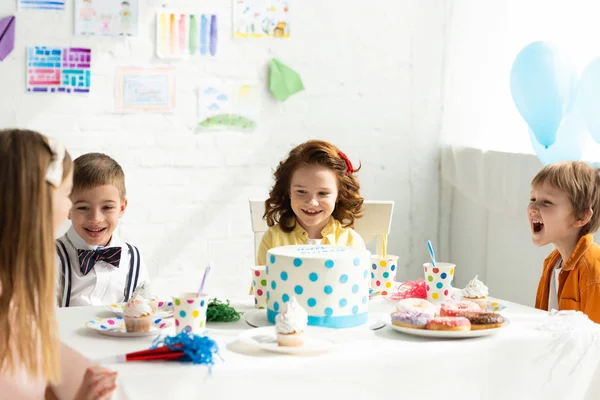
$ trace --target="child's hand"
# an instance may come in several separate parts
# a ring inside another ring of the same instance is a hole
[[[105,400],[109,399],[116,388],[116,383],[117,372],[112,371],[99,366],[95,366],[87,369],[80,387],[76,395],[74,400]]]

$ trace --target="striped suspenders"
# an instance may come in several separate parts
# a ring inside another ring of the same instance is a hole
[[[60,287],[59,287],[61,295],[60,304],[61,307],[70,307],[72,272],[72,268],[65,244],[59,239],[57,239],[56,244],[57,254],[59,258],[61,266]],[[138,284],[140,265],[140,254],[138,248],[127,243],[126,244],[130,253],[130,258],[128,278],[125,285],[124,292],[124,301],[127,302]]]
[[[61,276],[60,293],[62,293],[60,304],[61,307],[69,307],[70,303],[71,287],[71,281],[72,283],[71,274],[72,272],[70,260],[64,243],[59,239],[57,239],[56,244],[57,252],[61,265]]]
[[[129,249],[130,255],[130,265],[128,279],[125,286],[124,296],[124,300],[126,303],[137,286],[139,276],[140,264],[140,258],[139,251],[136,247],[126,243]]]

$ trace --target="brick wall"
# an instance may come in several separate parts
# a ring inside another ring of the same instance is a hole
[[[204,264],[210,259],[216,264],[209,284],[212,294],[233,295],[247,291],[248,267],[254,264],[253,243],[247,198],[266,196],[271,182],[271,171],[291,147],[313,137],[328,140],[341,147],[355,163],[362,162],[360,178],[365,198],[396,201],[389,251],[400,256],[400,277],[419,277],[421,264],[427,257],[425,240],[438,238],[438,155],[442,98],[442,77],[446,2],[433,0],[379,1],[351,4],[341,0],[307,0],[293,4],[292,38],[288,41],[231,39],[231,1],[208,0],[201,2],[142,0],[140,36],[136,38],[73,37],[72,4],[63,12],[18,12],[16,49],[0,66],[0,126],[31,128],[63,140],[74,157],[88,151],[103,151],[116,158],[126,171],[129,206],[120,226],[123,237],[140,247],[153,277],[166,292],[196,288]],[[177,110],[172,114],[119,115],[114,112],[113,81],[115,66],[158,65],[164,63],[155,57],[155,11],[164,4],[172,8],[200,4],[196,10],[214,12],[220,16],[220,45],[218,58],[168,62],[177,68]],[[251,133],[229,132],[194,133],[196,114],[195,86],[202,77],[253,78],[262,81],[261,117],[257,131]],[[78,45],[92,48],[92,93],[86,97],[62,95],[34,95],[25,93],[25,49],[27,45]],[[266,92],[267,65],[271,57],[277,57],[300,72],[307,90],[280,104]],[[17,12],[14,1],[0,1],[0,17]]]

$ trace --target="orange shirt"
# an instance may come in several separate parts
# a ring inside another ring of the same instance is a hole
[[[588,234],[580,238],[572,254],[563,266],[559,275],[558,296],[558,310],[570,310],[583,311],[594,323],[600,323],[600,246],[593,242],[593,234]],[[535,307],[539,309],[548,310],[550,285],[553,270],[556,264],[560,259],[560,253],[555,249],[545,260],[542,274],[537,291]]]

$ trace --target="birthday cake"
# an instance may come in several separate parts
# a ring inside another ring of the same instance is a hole
[[[370,252],[366,250],[334,246],[302,246],[286,246],[270,249],[267,253],[267,265],[266,269],[267,281],[267,315],[270,322],[275,324],[276,316],[284,309],[283,305],[295,297],[300,306],[304,308],[308,314],[308,325],[332,328],[346,328],[358,326],[367,322],[368,314]]]

